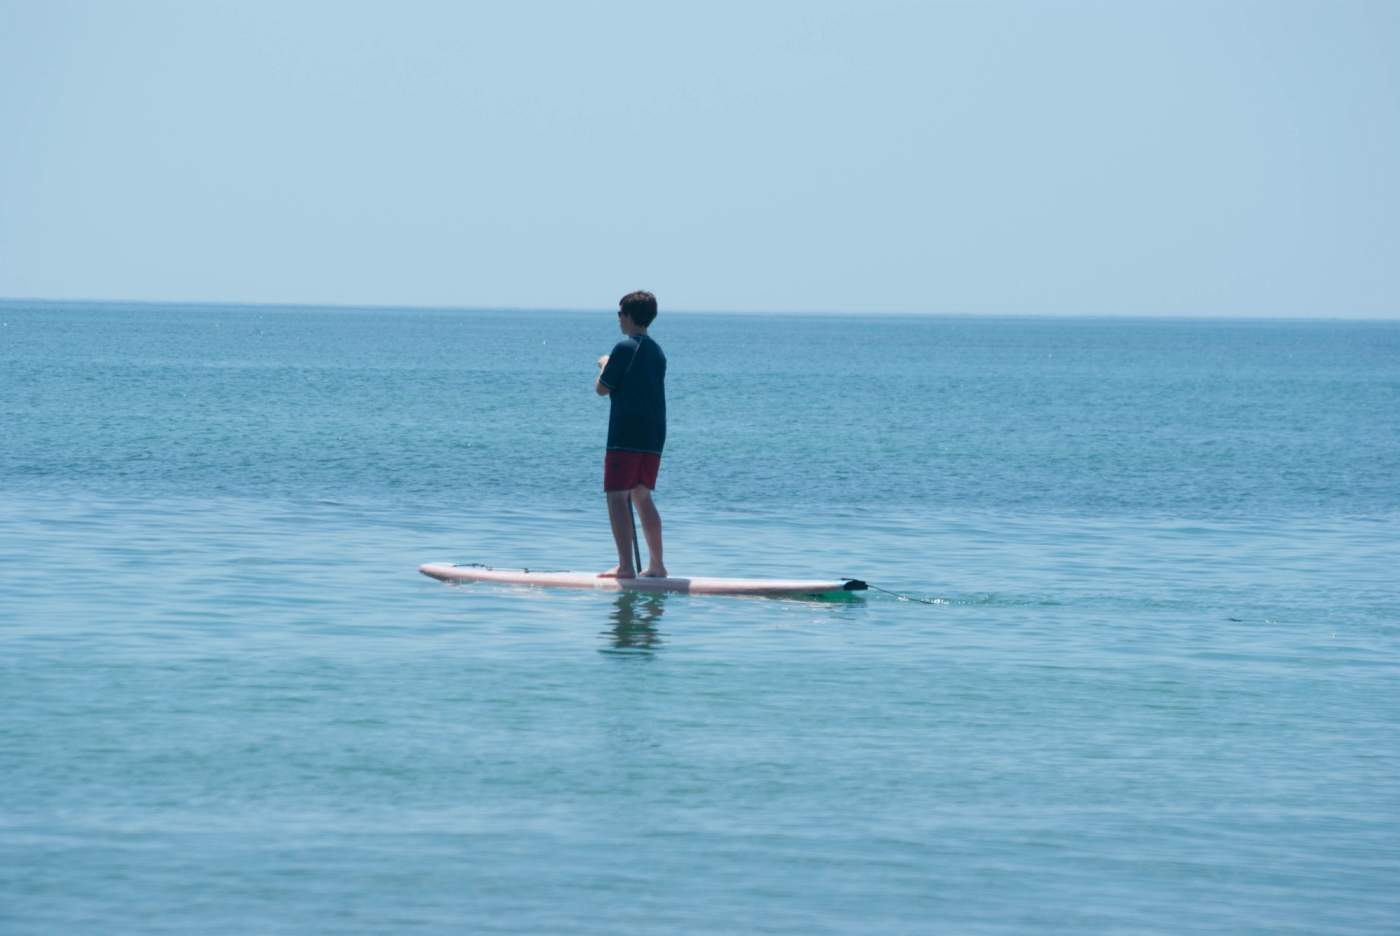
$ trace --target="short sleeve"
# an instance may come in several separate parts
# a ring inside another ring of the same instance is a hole
[[[617,389],[621,384],[630,367],[637,350],[637,344],[629,339],[617,343],[610,354],[608,363],[604,368],[599,378],[599,382],[609,389]]]

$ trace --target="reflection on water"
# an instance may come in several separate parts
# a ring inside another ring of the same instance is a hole
[[[651,654],[663,644],[657,625],[664,612],[666,595],[662,593],[645,593],[625,591],[620,592],[609,615],[611,625],[603,634],[610,640],[610,646],[600,648],[601,653],[630,653]]]

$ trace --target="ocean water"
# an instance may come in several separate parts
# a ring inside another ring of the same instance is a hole
[[[859,576],[884,589],[846,603],[444,586],[415,572],[425,560],[588,570],[614,561],[599,482],[607,402],[592,394],[593,361],[616,340],[612,312],[432,311],[4,302],[0,320],[0,933],[194,933],[1396,933],[1400,916],[1400,324],[662,314],[652,331],[669,355],[670,434],[657,494],[673,574]]]

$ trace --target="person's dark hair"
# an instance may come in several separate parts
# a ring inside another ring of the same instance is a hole
[[[619,311],[628,315],[637,326],[648,327],[657,315],[657,300],[652,293],[644,291],[636,291],[624,296],[619,303]]]

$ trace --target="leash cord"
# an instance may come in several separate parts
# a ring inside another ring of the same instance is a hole
[[[938,605],[947,604],[947,601],[942,599],[928,599],[888,590],[876,585],[867,582],[867,588],[892,596],[901,601],[915,602],[930,605]]]

